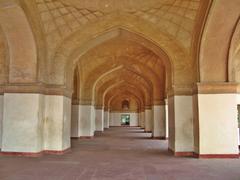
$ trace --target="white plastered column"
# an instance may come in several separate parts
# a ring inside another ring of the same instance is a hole
[[[72,111],[71,122],[71,137],[76,138],[80,137],[80,106],[75,104],[72,105],[72,109],[71,113]]]
[[[141,127],[141,120],[142,122],[141,115],[141,111],[139,111],[138,116],[138,126]]]
[[[93,105],[80,105],[80,120],[79,124],[80,132],[80,137],[90,137],[94,136],[95,126],[95,109]]]
[[[208,92],[200,92],[194,95],[194,143],[194,151],[198,157],[207,158],[215,157],[222,158],[220,157],[227,158],[238,157],[239,152],[238,145],[238,133],[237,110],[237,94],[230,92],[221,93],[221,92],[214,93]]]
[[[32,94],[22,93],[4,93],[4,113],[3,120],[2,151],[8,153],[6,152],[25,153],[39,153],[43,151],[54,152],[62,152],[70,147],[70,131],[71,109],[71,99],[63,96],[46,95],[38,94],[30,93]]]
[[[237,94],[237,101],[238,115],[240,119],[240,94]],[[238,144],[240,148],[240,125],[238,122]]]
[[[144,126],[145,128],[145,132],[152,132],[153,128],[153,118],[152,109],[148,107],[146,108],[145,109],[145,122]]]
[[[108,129],[109,128],[109,124],[110,114],[109,110],[105,110],[104,113],[104,128]]]
[[[166,139],[166,120],[165,105],[155,105],[152,107],[153,111],[153,138],[164,139]]]
[[[177,156],[186,155],[192,155],[194,150],[193,147],[194,142],[193,133],[193,113],[192,100],[192,96],[175,95],[168,98],[168,108],[169,130],[169,149],[173,151]]]
[[[46,95],[45,98],[45,107],[44,128],[44,150],[53,151],[63,151],[70,148],[71,144],[70,140],[71,134],[71,99],[67,97],[63,96],[55,95]]]
[[[1,150],[2,142],[2,130],[3,116],[3,110],[4,100],[4,96],[2,95],[0,95],[0,148]]]
[[[96,131],[102,131],[100,132],[104,131],[104,109],[102,108],[96,108],[96,116],[95,121],[96,127]]]
[[[140,126],[143,130],[145,127],[145,111],[146,110],[142,111],[140,117],[141,115],[141,122]]]
[[[3,130],[2,135],[2,151],[5,152],[30,153],[40,153],[43,149],[43,129],[44,125],[43,116],[43,111],[42,107],[43,96],[38,94],[31,94],[5,93],[4,96]]]
[[[169,136],[169,126],[168,128],[169,124],[168,113],[168,99],[165,99],[165,124],[166,136],[167,140]]]

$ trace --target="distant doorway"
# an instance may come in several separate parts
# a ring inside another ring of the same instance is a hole
[[[129,126],[130,124],[130,115],[128,114],[125,114],[121,115],[121,125],[124,126]]]

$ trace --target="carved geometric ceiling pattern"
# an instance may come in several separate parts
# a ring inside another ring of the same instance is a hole
[[[199,6],[199,1],[185,0],[175,0],[177,1],[172,1],[172,3],[164,4],[159,3],[159,5],[153,8],[151,8],[144,10],[140,10],[132,12],[131,13],[142,18],[147,20],[155,24],[160,27],[162,31],[168,33],[174,37],[179,41],[180,41],[185,48],[190,48],[191,42],[192,33],[194,28],[195,20]]]
[[[77,30],[84,27],[88,23],[97,21],[103,16],[114,13],[118,11],[136,16],[150,22],[154,23],[162,31],[168,34],[181,43],[186,48],[190,48],[192,35],[198,8],[199,8],[199,0],[154,0],[138,3],[134,0],[130,1],[117,1],[111,0],[105,1],[93,0],[89,1],[81,0],[81,2],[73,0],[36,0],[38,11],[40,15],[44,31],[47,37],[47,42],[50,47],[53,48],[65,38]]]

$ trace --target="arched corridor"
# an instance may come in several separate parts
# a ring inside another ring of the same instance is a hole
[[[63,156],[47,155],[38,158],[10,157],[0,157],[0,164],[4,164],[0,169],[0,180],[16,179],[21,180],[43,179],[48,180],[58,179],[65,180],[126,180],[153,180],[157,179],[166,180],[184,180],[188,179],[201,180],[224,180],[229,179],[234,180],[238,180],[240,176],[240,161],[227,159],[219,160],[209,159],[211,160],[200,160],[184,157],[179,158],[173,157],[171,153],[167,151],[167,141],[163,140],[153,140],[150,133],[144,133],[142,129],[135,127],[113,127],[100,134],[96,135],[94,139],[88,139],[82,140],[76,139],[72,140],[72,149]]]
[[[197,179],[198,175],[220,179],[226,176],[218,176],[223,172],[233,178],[238,174],[234,171],[240,160],[230,160],[239,159],[240,135],[240,0],[82,0],[0,0],[0,160],[14,163],[15,159],[7,156],[23,156],[40,157],[35,160],[41,162],[52,158],[65,167],[64,162],[76,164],[81,167],[80,172],[93,175],[92,179],[97,178],[99,173],[93,159],[107,158],[106,168],[110,168],[110,174],[115,170],[120,179],[127,175],[138,180],[136,171],[141,171],[139,178],[153,179],[165,173],[161,168],[173,168],[173,174],[166,171],[166,178],[176,178],[190,175]],[[120,172],[116,160],[130,168],[133,175]],[[215,164],[216,160],[206,161],[212,163],[209,167],[203,159],[228,159],[218,166]],[[186,167],[195,166],[201,170],[197,172],[190,170],[186,173]],[[81,159],[86,165],[92,166],[94,170],[85,170]],[[179,163],[183,165],[177,170],[172,167]],[[145,167],[144,162],[150,166],[152,160],[154,168]],[[215,168],[223,171],[216,175]],[[21,158],[17,163],[28,159]],[[4,171],[9,172],[10,165]],[[229,164],[225,171],[225,163]],[[30,158],[29,163],[35,163]],[[129,167],[128,162],[135,167]],[[108,174],[108,170],[101,169]]]

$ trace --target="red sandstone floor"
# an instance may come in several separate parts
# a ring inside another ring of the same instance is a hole
[[[173,157],[167,150],[167,141],[155,140],[150,139],[150,134],[143,133],[139,128],[112,128],[91,140],[72,140],[72,151],[62,156],[50,155],[45,155],[39,158],[13,157],[0,156],[0,180],[91,180],[165,180],[240,180],[240,159],[214,159],[202,160],[191,158],[181,158]]]

